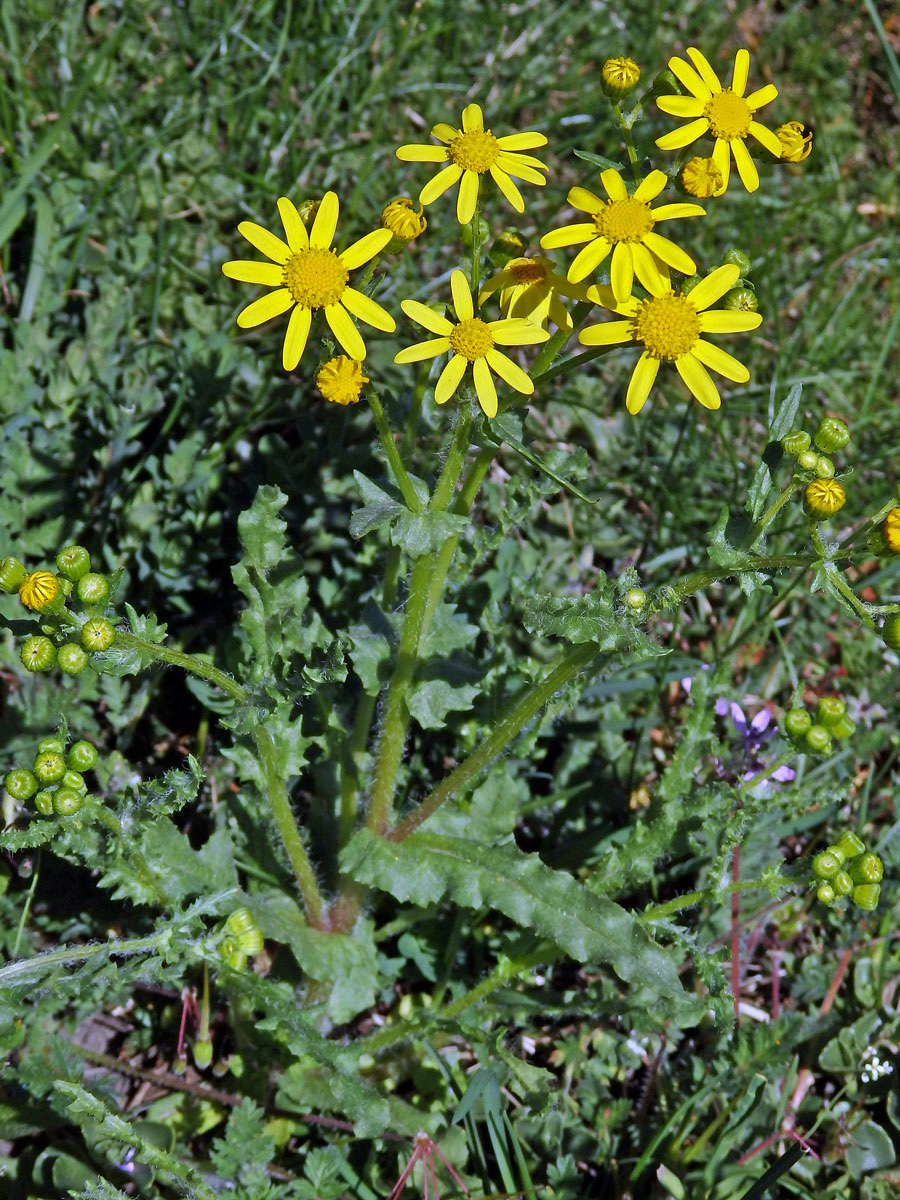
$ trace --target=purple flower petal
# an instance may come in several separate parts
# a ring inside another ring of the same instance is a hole
[[[715,712],[719,717],[729,714],[729,702],[723,699],[718,699],[715,704]]]
[[[790,782],[795,778],[796,772],[790,767],[785,765],[780,767],[772,774],[771,778],[779,782]]]
[[[744,738],[747,733],[747,724],[746,717],[741,707],[733,700],[730,704],[730,709],[732,720],[738,733]]]
[[[751,732],[755,734],[759,734],[766,730],[771,720],[771,715],[768,709],[764,708],[754,717],[750,725]]]

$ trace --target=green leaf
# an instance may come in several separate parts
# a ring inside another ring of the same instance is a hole
[[[744,516],[732,517],[726,504],[721,510],[718,518],[709,535],[708,552],[710,559],[718,565],[728,568],[737,567],[746,562],[746,552],[738,549],[735,543],[745,538],[750,528],[749,519]],[[741,589],[748,595],[755,591],[767,589],[766,577],[759,572],[736,571]]]
[[[525,855],[514,846],[483,847],[466,838],[447,838],[418,832],[399,844],[391,843],[363,829],[353,837],[341,855],[341,866],[359,882],[387,891],[400,901],[431,907],[448,898],[465,908],[497,908],[517,924],[547,937],[578,962],[609,963],[624,981],[648,985],[673,998],[683,992],[672,961],[631,914],[607,898],[595,896],[569,875],[548,868],[536,854]]]
[[[465,673],[463,668],[445,662],[440,670],[448,677],[425,680],[417,683],[410,689],[407,698],[407,706],[411,715],[424,729],[439,729],[445,726],[447,713],[453,711],[468,711],[481,690],[479,685],[465,682],[465,678],[472,678],[471,673]]]
[[[116,642],[107,651],[95,654],[93,658],[105,674],[116,676],[138,674],[156,664],[156,659],[152,653],[139,647],[126,647]],[[130,604],[126,603],[124,607],[128,619],[129,631],[136,637],[155,645],[162,644],[166,639],[167,624],[158,622],[154,614],[140,615]]]
[[[391,659],[397,638],[398,620],[394,614],[386,615],[370,597],[363,612],[363,623],[352,624],[347,632],[350,643],[349,656],[365,692],[371,696],[377,696],[389,677]]]
[[[227,1180],[239,1182],[246,1187],[257,1188],[266,1183],[267,1177],[265,1169],[275,1156],[275,1140],[265,1131],[266,1121],[265,1112],[250,1097],[245,1097],[240,1105],[232,1109],[227,1122],[224,1138],[214,1138],[211,1158],[214,1169]]]
[[[284,558],[286,524],[279,515],[289,498],[278,487],[263,485],[258,489],[251,507],[240,514],[238,521],[238,529],[243,551],[242,562],[246,568],[251,568],[261,573],[277,566]]]
[[[757,521],[763,514],[767,497],[772,487],[772,473],[785,455],[780,442],[794,427],[802,394],[802,383],[796,383],[777,409],[769,429],[769,440],[748,491],[748,495],[746,507],[753,521]]]
[[[574,149],[573,152],[579,158],[605,170],[610,168],[618,170],[625,170],[625,164],[619,161],[610,159],[604,156],[588,151]]]
[[[413,558],[418,558],[430,553],[436,553],[447,538],[461,534],[468,525],[468,517],[441,511],[424,511],[420,513],[413,513],[405,509],[394,520],[391,530],[391,542]]]
[[[350,517],[349,532],[353,538],[358,539],[370,532],[387,524],[403,512],[408,511],[403,503],[374,483],[359,471],[353,472],[363,500],[363,507],[353,512]]]
[[[601,649],[616,649],[622,635],[616,621],[612,596],[605,580],[600,579],[596,590],[582,596],[538,595],[526,605],[523,620],[524,627],[530,633],[538,637],[559,636],[574,644],[593,642]]]
[[[866,1120],[852,1130],[852,1143],[845,1150],[847,1166],[855,1179],[859,1179],[865,1173],[892,1166],[896,1160],[896,1155],[890,1135],[878,1124],[871,1120]]]

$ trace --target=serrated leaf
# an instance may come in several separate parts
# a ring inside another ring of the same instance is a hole
[[[424,511],[420,513],[414,513],[404,509],[394,521],[391,527],[391,543],[399,547],[413,559],[432,553],[436,553],[447,538],[458,535],[468,526],[468,517],[441,511]]]
[[[453,711],[468,711],[481,689],[478,685],[466,682],[457,676],[457,681],[451,678],[455,673],[452,661],[442,665],[442,670],[450,677],[425,680],[415,684],[410,690],[407,697],[407,706],[411,715],[425,729],[437,729],[445,727],[447,713]]]
[[[776,411],[769,430],[769,440],[749,488],[746,507],[753,521],[757,521],[762,515],[765,508],[765,503],[772,486],[772,471],[777,467],[784,455],[780,442],[793,429],[799,408],[803,388],[801,383],[797,383],[791,389]]]
[[[42,819],[34,817],[26,828],[7,830],[0,832],[0,848],[12,853],[25,849],[36,848],[52,840],[60,830],[63,818],[51,819]]]
[[[247,1187],[256,1187],[265,1183],[267,1178],[265,1168],[275,1156],[275,1143],[271,1135],[266,1132],[266,1115],[251,1097],[244,1097],[242,1103],[233,1109],[229,1115],[224,1137],[214,1139],[210,1158],[215,1170],[226,1179],[240,1183]]]
[[[94,654],[93,659],[105,675],[122,676],[139,673],[154,665],[157,661],[152,652],[138,647],[127,647],[115,641],[108,651]],[[151,613],[146,615],[138,614],[131,604],[126,603],[124,607],[128,620],[129,632],[138,638],[155,645],[162,644],[166,638],[167,624],[158,622],[156,616]]]
[[[370,532],[387,524],[400,514],[406,510],[406,506],[358,471],[354,471],[354,477],[358,485],[363,502],[363,507],[354,511],[350,516],[349,531],[353,538],[358,539]]]
[[[523,617],[523,625],[528,632],[540,637],[559,636],[574,644],[593,642],[601,649],[615,649],[621,636],[615,617],[613,600],[602,580],[596,590],[581,596],[539,595],[527,603]]]
[[[363,612],[363,622],[350,626],[347,632],[351,644],[349,654],[355,671],[368,695],[377,696],[388,677],[393,650],[396,644],[398,623],[395,614],[386,615],[370,597]]]
[[[603,169],[615,169],[621,171],[626,169],[623,163],[589,151],[574,149],[573,152],[579,158]]]
[[[359,882],[389,892],[398,900],[430,908],[447,898],[468,909],[487,907],[499,910],[521,927],[531,929],[556,944],[579,963],[608,963],[625,982],[649,986],[659,993],[674,997],[683,993],[676,968],[635,917],[613,901],[592,894],[571,876],[547,867],[536,854],[524,854],[516,846],[483,847],[466,838],[449,838],[423,833],[414,834],[401,843],[390,843],[365,829],[353,836],[341,855],[341,867]]]
[[[238,529],[243,551],[244,566],[262,573],[278,565],[284,556],[286,523],[279,515],[289,498],[276,486],[263,485],[259,487],[251,507],[238,516]]]

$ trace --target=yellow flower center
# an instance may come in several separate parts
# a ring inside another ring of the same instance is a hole
[[[494,340],[488,324],[476,318],[459,321],[449,336],[451,347],[457,354],[461,355],[471,362],[484,357],[494,347]]]
[[[884,526],[884,532],[885,540],[889,549],[895,553],[900,553],[900,508],[895,508],[888,513],[885,519]]]
[[[690,194],[700,198],[707,198],[711,197],[721,190],[723,181],[722,173],[712,158],[698,157],[693,158],[685,165],[682,175],[682,180],[685,190]]]
[[[348,271],[332,249],[308,249],[292,254],[284,265],[284,284],[297,304],[310,309],[326,307],[339,301],[347,285],[349,277]]]
[[[506,269],[512,274],[517,284],[527,284],[544,282],[548,274],[547,267],[541,260],[533,258],[520,258],[507,263]]]
[[[19,598],[25,606],[34,610],[40,610],[55,600],[59,593],[59,584],[56,578],[52,573],[45,571],[35,571],[24,578],[19,587]]]
[[[661,297],[653,297],[639,302],[633,321],[633,333],[635,340],[642,342],[649,354],[656,359],[676,360],[689,353],[700,337],[700,320],[696,309],[687,297],[670,293]]]
[[[705,106],[703,113],[709,123],[711,131],[715,137],[731,141],[746,138],[753,116],[751,110],[745,99],[727,88],[713,96]]]
[[[489,130],[474,130],[462,133],[449,144],[449,154],[454,163],[467,170],[482,174],[498,161],[500,150],[497,139]]]
[[[326,400],[344,406],[358,402],[363,385],[370,380],[364,375],[360,362],[355,359],[342,355],[334,358],[325,363],[318,372],[316,381],[320,392]]]
[[[600,211],[593,216],[593,220],[599,234],[613,244],[621,242],[640,242],[644,235],[653,229],[654,221],[649,204],[629,196],[621,200],[608,202]]]

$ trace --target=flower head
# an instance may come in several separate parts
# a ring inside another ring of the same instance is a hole
[[[534,385],[527,373],[495,346],[529,345],[547,340],[550,334],[525,320],[516,317],[487,323],[476,316],[471,290],[463,272],[455,269],[451,275],[451,290],[457,319],[455,323],[417,301],[403,300],[400,305],[407,316],[437,336],[433,339],[408,347],[394,356],[395,363],[410,363],[433,358],[449,350],[452,354],[435,384],[434,397],[437,404],[446,403],[456,391],[471,363],[474,384],[480,406],[488,417],[495,417],[498,407],[496,388],[491,372],[495,372],[506,384],[525,395],[533,394]]]
[[[778,127],[775,132],[782,148],[782,158],[787,162],[798,163],[806,159],[810,155],[813,137],[812,133],[805,133],[804,125],[796,121],[790,121]]]
[[[703,338],[705,333],[732,333],[756,329],[763,319],[759,313],[721,310],[705,311],[735,285],[740,273],[739,266],[728,264],[719,267],[699,283],[686,295],[674,292],[668,282],[653,285],[648,299],[630,298],[621,304],[608,287],[592,288],[589,297],[627,319],[589,326],[579,333],[579,340],[585,345],[600,346],[632,342],[644,348],[630,381],[626,397],[626,407],[631,414],[641,411],[663,360],[672,362],[690,391],[705,408],[719,409],[721,402],[718,390],[706,368],[711,368],[734,382],[746,383],[750,376],[746,367],[728,353]]]
[[[657,105],[665,113],[682,118],[691,118],[688,124],[655,140],[656,145],[665,150],[682,149],[707,132],[716,139],[712,158],[723,176],[722,192],[727,188],[732,154],[743,184],[749,193],[755,191],[760,184],[757,169],[745,145],[747,134],[751,135],[777,158],[782,157],[782,144],[776,134],[755,120],[755,113],[777,97],[777,88],[770,83],[745,96],[750,60],[748,51],[742,48],[736,52],[731,86],[724,88],[704,55],[694,47],[687,47],[690,63],[676,56],[667,62],[670,70],[691,95],[687,96],[662,96],[657,99]]]
[[[358,360],[341,355],[327,361],[320,369],[316,378],[317,387],[324,398],[329,401],[344,406],[350,405],[359,401],[363,385],[370,380],[363,372],[361,364]]]
[[[488,297],[498,291],[501,310],[505,317],[526,319],[544,329],[550,319],[558,328],[569,329],[573,327],[571,318],[559,299],[558,294],[580,300],[586,300],[588,288],[584,285],[572,284],[555,272],[553,263],[544,256],[512,258],[499,272],[486,282],[479,295],[479,306]]]
[[[685,189],[688,193],[699,198],[708,198],[720,194],[725,190],[723,174],[713,159],[695,156],[686,163],[682,173],[682,182]]]
[[[846,492],[843,486],[837,479],[815,479],[807,485],[804,494],[805,507],[809,515],[818,520],[824,519],[837,513],[846,503]]]
[[[883,531],[885,543],[892,553],[900,554],[900,508],[895,508],[890,510],[885,518],[883,526]]]
[[[743,774],[743,780],[750,780],[761,772],[763,765],[758,761],[760,748],[777,732],[777,725],[771,725],[771,715],[767,708],[762,709],[749,723],[742,707],[735,701],[728,702],[720,699],[716,704],[716,711],[718,715],[730,714],[735,729],[742,741],[742,764],[747,768]],[[779,782],[789,782],[795,778],[795,771],[787,765],[782,765],[769,775],[769,778]]]
[[[629,57],[620,56],[605,60],[601,70],[601,81],[604,93],[614,100],[619,100],[628,94],[637,85],[641,74],[639,65]]]
[[[432,135],[444,144],[440,146],[412,144],[399,147],[395,155],[402,161],[448,163],[419,193],[419,204],[429,205],[460,180],[457,202],[457,218],[463,226],[471,221],[475,211],[482,176],[488,172],[511,206],[519,213],[524,212],[524,201],[512,177],[538,185],[547,183],[541,172],[549,169],[543,162],[519,151],[545,146],[547,138],[538,132],[524,132],[498,137],[484,127],[483,113],[479,105],[472,102],[462,112],[462,130],[441,122],[432,128]]]
[[[398,197],[389,203],[382,211],[381,225],[392,233],[392,239],[388,249],[401,249],[417,238],[425,231],[427,224],[422,208],[415,209],[411,200],[407,197]]]
[[[241,328],[252,328],[292,309],[283,346],[283,367],[290,372],[296,368],[305,348],[314,311],[322,309],[332,333],[350,357],[363,361],[366,355],[366,347],[350,315],[386,332],[393,332],[397,325],[389,313],[371,298],[349,286],[349,272],[369,261],[386,247],[392,237],[388,229],[373,230],[339,254],[331,248],[340,206],[337,195],[329,190],[319,203],[309,233],[294,204],[283,196],[277,202],[287,242],[251,221],[241,222],[238,230],[255,248],[272,260],[269,264],[253,261],[231,261],[223,264],[222,271],[229,278],[276,289],[249,304],[238,314],[237,323]]]
[[[612,251],[611,282],[616,299],[623,302],[630,296],[635,274],[647,291],[668,282],[670,267],[689,275],[696,273],[695,261],[676,244],[655,231],[656,224],[673,218],[706,215],[701,205],[675,202],[652,210],[651,203],[664,189],[668,181],[663,171],[652,171],[630,195],[621,174],[610,167],[601,173],[601,181],[609,199],[604,200],[582,187],[571,188],[567,198],[571,206],[589,215],[591,221],[565,226],[541,237],[541,246],[548,250],[588,242],[575,257],[566,275],[570,282],[579,282],[597,268]]]
[[[36,571],[27,575],[22,581],[18,589],[20,601],[27,607],[39,612],[53,602],[59,594],[60,588],[56,577],[48,571]]]

